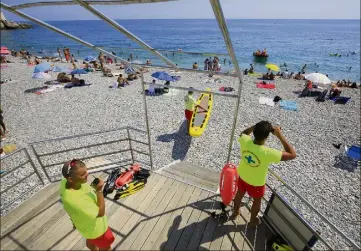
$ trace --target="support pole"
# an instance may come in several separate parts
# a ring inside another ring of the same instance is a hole
[[[87,42],[64,31],[53,26],[47,23],[33,17],[20,11],[16,10],[15,10],[8,5],[1,2],[0,3],[0,7],[19,16],[23,18],[31,21],[51,30],[64,36],[77,42],[82,44],[82,45],[86,46],[103,53],[110,56],[118,59],[122,62],[128,64],[130,63],[124,59],[114,55],[110,52],[106,51]]]
[[[114,28],[125,35],[130,39],[136,42],[145,49],[153,54],[159,58],[163,61],[168,65],[170,65],[175,68],[178,68],[174,63],[165,57],[160,53],[141,40],[133,34],[113,20],[102,13],[87,3],[82,0],[74,0],[87,10],[96,16],[100,18],[106,22]]]
[[[149,152],[150,162],[151,166],[151,170],[153,170],[153,160],[152,155],[151,140],[149,124],[148,112],[147,105],[147,101],[145,93],[145,85],[143,72],[141,72],[141,82],[143,94],[144,105],[145,111],[145,119],[147,131],[148,142]]]
[[[239,107],[243,84],[243,76],[238,64],[234,51],[232,43],[229,34],[228,30],[223,13],[219,0],[210,0],[211,5],[217,21],[221,31],[229,54],[232,60],[233,65],[235,66],[236,74],[238,76],[240,83],[239,82],[238,96],[234,113],[234,117],[230,140],[228,151],[227,160],[227,164],[230,160],[231,153],[233,146],[233,142],[234,138],[235,128],[237,124],[237,120]]]

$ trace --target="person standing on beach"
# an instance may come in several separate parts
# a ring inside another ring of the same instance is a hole
[[[185,97],[184,96],[185,108],[185,117],[187,121],[188,135],[189,133],[190,121],[191,121],[194,110],[196,107],[200,107],[202,109],[206,112],[208,111],[200,105],[196,105],[196,101],[192,95],[194,94],[194,93],[191,89]],[[192,89],[192,87],[189,88]]]
[[[232,217],[234,220],[240,213],[240,207],[242,199],[246,192],[254,199],[251,210],[250,226],[258,225],[260,222],[258,215],[261,205],[261,200],[265,192],[265,186],[269,164],[276,164],[282,161],[292,160],[296,158],[296,154],[295,150],[287,141],[283,135],[279,126],[273,127],[269,121],[261,121],[260,122],[242,132],[238,140],[240,144],[241,152],[241,159],[237,171],[239,175],[238,190],[234,200],[234,209]],[[281,142],[285,151],[281,151],[266,147],[265,143],[270,133],[276,136]],[[253,133],[254,139],[251,138],[251,133]]]
[[[60,48],[57,49],[57,50],[59,57],[62,63],[62,57]]]
[[[3,112],[0,106],[0,127],[1,125],[0,132],[0,138],[4,140],[5,138],[6,140],[6,134],[8,131],[7,132],[6,127],[3,120],[4,119],[2,114]]]
[[[69,216],[75,227],[86,240],[86,246],[91,250],[111,250],[111,245],[115,239],[108,225],[108,220],[105,214],[105,207],[104,196],[102,190],[104,184],[104,180],[98,179],[98,184],[90,186],[87,182],[88,174],[86,165],[80,160],[74,159],[65,163],[62,169],[63,178],[60,184],[60,193],[61,199],[64,209]]]
[[[204,70],[208,70],[208,64],[209,60],[207,57],[206,60],[204,62]]]

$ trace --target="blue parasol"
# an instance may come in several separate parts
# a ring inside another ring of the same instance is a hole
[[[90,62],[98,60],[94,57],[90,55],[86,57],[85,56],[84,61]]]
[[[125,72],[127,74],[135,74],[136,72],[136,70],[130,65],[126,67]]]
[[[83,69],[76,69],[70,72],[71,75],[82,74],[88,74],[88,72]]]
[[[170,75],[164,71],[162,72],[156,72],[151,75],[151,76],[160,80],[169,81],[176,81],[176,79],[175,79]]]
[[[50,64],[45,62],[40,64],[39,64],[35,66],[34,71],[34,73],[45,72],[50,70],[51,68]]]

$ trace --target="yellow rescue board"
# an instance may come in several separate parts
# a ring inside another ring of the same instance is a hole
[[[190,123],[189,134],[193,137],[200,137],[204,132],[208,123],[212,109],[213,103],[213,94],[203,93],[201,95],[196,102],[196,104],[201,106],[207,110],[208,111],[204,111],[201,107],[196,107],[193,113]],[[207,87],[206,91],[211,91],[211,89]]]

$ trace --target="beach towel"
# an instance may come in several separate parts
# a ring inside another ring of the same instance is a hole
[[[219,91],[227,92],[231,92],[234,91],[234,88],[230,87],[225,87],[223,86],[219,88]]]
[[[272,89],[275,89],[275,85],[272,83],[268,84],[264,84],[261,82],[260,82],[256,85],[258,89],[259,88]]]
[[[64,86],[60,85],[54,85],[50,87],[46,86],[44,88],[34,92],[34,93],[38,95],[48,93],[60,88],[64,88]]]
[[[92,84],[85,84],[79,85],[81,84],[75,84],[69,83],[65,85],[64,88],[69,88],[78,87],[89,86]]]
[[[345,104],[352,98],[350,97],[339,96],[337,97],[332,97],[332,98],[330,97],[331,100],[334,101],[335,104]]]
[[[285,110],[297,111],[298,109],[297,103],[294,101],[289,101],[283,100],[281,101],[280,102],[280,107]]]
[[[273,107],[275,105],[274,101],[270,98],[264,97],[260,97],[259,100],[259,104],[267,105]]]

